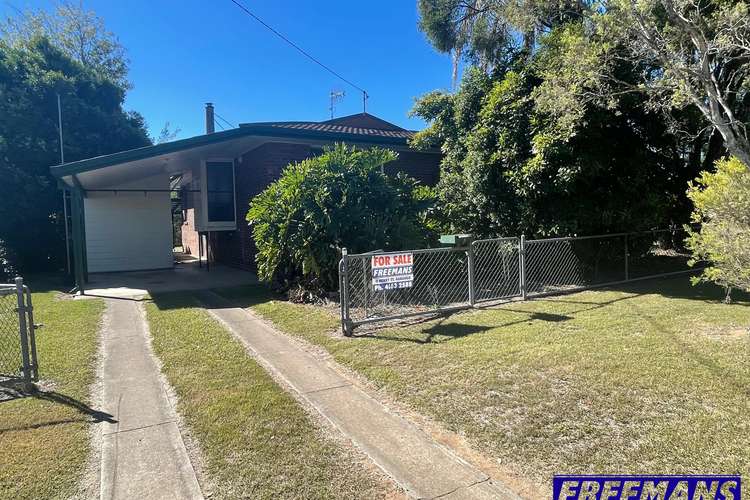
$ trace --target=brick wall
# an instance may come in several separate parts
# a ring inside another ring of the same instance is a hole
[[[217,262],[244,269],[255,270],[255,255],[256,249],[252,237],[251,230],[246,221],[246,215],[250,200],[262,191],[271,183],[279,178],[284,167],[293,162],[297,162],[318,154],[320,150],[303,144],[285,143],[267,143],[242,156],[242,162],[236,163],[235,174],[237,211],[236,216],[238,230],[234,231],[225,231],[213,233],[211,239],[212,256]],[[440,154],[407,151],[399,153],[399,159],[383,167],[386,173],[392,175],[397,172],[402,171],[428,185],[433,185],[438,181]],[[188,246],[193,245],[197,256],[197,233],[195,233],[195,242],[187,241]],[[183,226],[183,242],[186,240],[185,224]],[[185,222],[192,221],[192,217],[187,217]],[[192,237],[188,229],[189,238]]]
[[[181,229],[181,236],[183,252],[187,253],[196,257],[198,256],[198,234],[195,228],[194,217],[194,208],[183,209],[184,219]]]
[[[251,230],[246,221],[246,216],[250,200],[262,191],[271,183],[279,178],[284,167],[293,162],[301,161],[313,155],[310,146],[302,144],[286,143],[267,143],[242,156],[242,161],[237,163],[235,171],[237,218],[237,231],[227,232],[217,232],[213,240],[213,255],[218,262],[233,266],[251,270],[255,269],[255,254],[256,250],[252,237]]]
[[[397,160],[384,166],[385,173],[389,175],[394,175],[398,172],[403,172],[427,185],[432,186],[436,184],[439,178],[439,171],[440,161],[442,157],[440,154],[411,151],[401,151]]]

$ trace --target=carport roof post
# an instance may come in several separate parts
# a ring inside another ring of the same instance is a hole
[[[83,205],[83,191],[74,187],[71,191],[71,211],[74,264],[75,283],[78,291],[81,295],[85,295],[85,283],[87,278],[85,246],[86,247],[85,237]]]

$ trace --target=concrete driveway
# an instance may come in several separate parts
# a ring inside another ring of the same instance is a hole
[[[208,270],[205,263],[200,268],[197,261],[178,262],[172,269],[161,270],[89,274],[90,281],[87,286],[84,294],[92,297],[115,298],[128,298],[132,299],[141,298],[151,293],[157,293],[173,291],[208,289],[258,283],[257,277],[254,273],[213,263]]]

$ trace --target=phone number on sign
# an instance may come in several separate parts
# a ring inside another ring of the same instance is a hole
[[[398,282],[378,284],[374,284],[374,290],[379,291],[399,289],[410,288],[413,282],[411,281],[401,281],[403,282]]]

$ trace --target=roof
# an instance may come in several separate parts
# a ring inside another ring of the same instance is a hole
[[[389,146],[408,146],[408,141],[416,132],[406,130],[367,113],[361,113],[323,122],[261,122],[240,124],[238,128],[115,153],[54,166],[50,168],[52,175],[59,178],[111,166],[210,145],[252,136],[269,137],[292,140],[296,139],[303,140],[337,141]]]
[[[315,131],[336,134],[348,134],[375,137],[410,139],[415,133],[367,113],[358,113],[321,122],[300,121],[284,122],[271,122],[240,124],[240,127],[249,127],[263,125],[281,129]]]
[[[342,134],[357,135],[365,137],[375,137],[399,139],[410,139],[415,133],[401,128],[401,130],[387,130],[332,124],[325,122],[270,122],[265,125],[282,130],[298,130],[311,131],[334,134]],[[240,127],[251,127],[259,124],[240,124]]]

